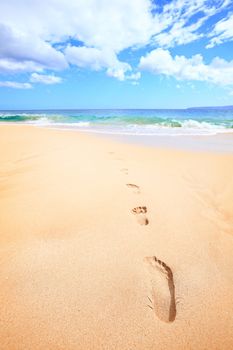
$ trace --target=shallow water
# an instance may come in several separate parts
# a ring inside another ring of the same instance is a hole
[[[136,135],[149,136],[160,135],[167,136],[171,135],[176,136],[193,135],[215,135],[225,133],[233,132],[233,108],[216,109],[210,108],[203,109],[157,110],[64,110],[37,110],[31,111],[27,110],[11,111],[0,111],[0,122],[29,124],[41,126],[56,127],[67,129],[76,129],[91,132],[115,135]]]

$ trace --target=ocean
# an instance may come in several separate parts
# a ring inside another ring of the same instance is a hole
[[[155,135],[168,136],[191,135],[189,136],[202,135],[213,135],[233,132],[233,107],[220,108],[166,109],[126,109],[96,110],[92,109],[62,110],[28,110],[0,111],[0,123],[13,123],[28,124],[38,126],[60,128],[115,135],[136,135],[151,136]]]

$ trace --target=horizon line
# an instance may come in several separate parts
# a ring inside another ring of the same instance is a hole
[[[130,110],[178,110],[197,109],[203,109],[214,108],[218,109],[225,108],[233,108],[233,105],[219,105],[215,106],[199,106],[195,107],[193,106],[189,107],[177,108],[80,108],[82,107],[76,108],[36,108],[28,109],[26,108],[0,109],[1,112],[10,111],[51,111],[58,110],[63,111],[82,110]]]

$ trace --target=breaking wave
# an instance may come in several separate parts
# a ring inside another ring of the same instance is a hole
[[[187,110],[125,110],[99,111],[84,110],[80,111],[59,111],[59,113],[45,112],[41,112],[37,113],[33,112],[0,112],[0,123],[20,123],[48,127],[53,127],[67,129],[78,129],[83,131],[112,134],[133,135],[210,135],[228,132],[233,132],[233,111],[224,112],[218,111],[197,111],[191,112]]]

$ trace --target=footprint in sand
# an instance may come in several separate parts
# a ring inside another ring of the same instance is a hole
[[[130,184],[126,184],[127,187],[133,189],[134,191],[134,193],[139,194],[140,194],[140,187],[137,185],[129,183]]]
[[[132,209],[132,213],[136,215],[137,216],[137,220],[140,225],[147,225],[149,224],[149,220],[147,218],[145,214],[147,213],[147,207],[145,206],[138,206],[140,207],[136,207]]]
[[[157,316],[161,321],[168,322],[174,322],[176,315],[175,288],[172,270],[165,263],[158,259],[154,256],[144,258],[144,262],[146,263],[150,276],[152,288],[152,298],[148,298],[152,303],[154,311]]]

